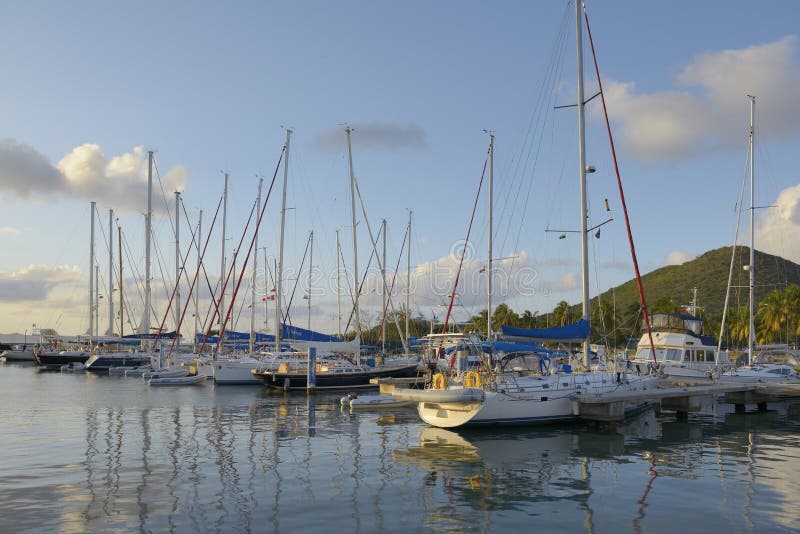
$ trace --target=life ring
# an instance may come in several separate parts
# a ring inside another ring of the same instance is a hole
[[[433,385],[434,389],[445,389],[447,385],[447,380],[444,374],[440,373],[436,373],[433,377]]]
[[[471,371],[466,374],[464,381],[464,386],[468,388],[476,388],[481,389],[483,384],[483,380],[481,375],[475,371]]]

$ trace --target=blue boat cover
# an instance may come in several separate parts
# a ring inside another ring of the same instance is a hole
[[[579,342],[584,340],[589,336],[590,326],[588,320],[582,319],[576,323],[564,326],[541,329],[527,329],[511,327],[503,325],[501,328],[503,334],[506,338],[545,341]]]
[[[340,338],[301,328],[290,325],[282,324],[282,339],[297,341],[338,342],[342,341]],[[225,330],[225,341],[245,341],[249,340],[249,333]],[[255,337],[255,343],[274,343],[275,339],[274,335],[261,333],[256,332]],[[206,343],[216,343],[218,338],[217,336],[209,336]],[[205,333],[196,333],[198,342],[202,342]]]

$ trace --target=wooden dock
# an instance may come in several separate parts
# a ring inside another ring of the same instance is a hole
[[[690,412],[700,411],[703,398],[724,396],[724,401],[735,405],[736,412],[744,412],[747,404],[756,404],[759,410],[766,410],[766,403],[800,397],[800,384],[773,384],[763,383],[755,384],[715,383],[692,386],[674,386],[660,387],[641,391],[579,396],[573,398],[573,413],[583,419],[590,421],[611,423],[623,420],[631,408],[646,402],[659,404],[662,411],[674,411],[678,418],[686,418]]]

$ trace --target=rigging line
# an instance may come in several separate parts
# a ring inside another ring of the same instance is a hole
[[[508,224],[511,225],[513,221],[513,214],[507,209],[508,201],[513,195],[513,193],[521,187],[521,182],[524,178],[525,173],[520,171],[520,165],[526,153],[525,147],[530,145],[529,140],[536,135],[532,133],[535,124],[541,124],[537,118],[541,113],[543,96],[550,77],[555,75],[556,66],[560,61],[558,57],[564,45],[560,45],[566,34],[566,23],[568,19],[569,9],[565,6],[559,33],[555,41],[550,54],[550,59],[537,91],[537,98],[530,116],[525,134],[517,153],[519,157],[515,160],[510,187],[506,191],[506,195],[503,206],[499,211],[501,217],[506,213],[510,213]],[[506,245],[505,239],[501,249]],[[519,180],[520,185],[516,186]],[[516,205],[516,196],[514,201]]]
[[[219,282],[216,283],[214,288],[212,288],[204,262],[199,265],[203,272],[207,287],[212,298],[214,298],[215,292],[218,286]],[[187,225],[190,229],[193,226],[189,220],[188,214],[185,207],[185,203],[181,201],[181,205]],[[195,249],[199,243],[201,236],[197,235],[196,242],[193,234],[192,242],[190,244],[191,250]],[[186,282],[189,284],[188,273],[184,273],[184,277],[186,278]]]
[[[388,302],[394,288],[399,268],[400,262],[404,254],[406,240],[408,236],[408,228],[406,228],[400,250],[401,250],[398,258],[391,285],[387,294],[389,296],[383,308],[383,312],[380,324],[381,325],[378,334],[378,338],[379,340],[382,336],[384,325],[388,308]],[[409,312],[406,309],[406,314]]]
[[[525,205],[521,214],[519,229],[515,246],[516,251],[524,222],[528,203],[542,142],[544,138],[544,126],[547,122],[547,117],[551,115],[551,110],[556,94],[555,88],[562,68],[567,30],[566,32],[569,11],[568,6],[565,6],[560,30],[551,53],[551,60],[538,92],[537,102],[532,113],[525,139],[520,149],[520,157],[517,161],[511,191],[517,191],[523,187],[523,181],[528,174],[527,170],[530,163],[534,143],[538,144],[535,159],[525,198]],[[518,209],[519,195],[515,195],[513,204],[508,217],[508,223],[500,250],[505,251],[513,222]],[[534,123],[541,125],[536,132],[532,133]],[[545,87],[550,86],[550,90],[545,97]],[[502,218],[505,211],[505,207],[500,212]],[[519,168],[524,156],[524,164]],[[515,185],[519,179],[519,186]]]
[[[277,163],[271,183],[263,203],[257,217],[254,230],[250,242],[247,253],[240,271],[240,275],[231,298],[231,305],[234,303],[244,277],[244,273],[248,265],[254,246],[257,234],[262,222],[276,179],[282,158],[285,152],[285,144]],[[224,335],[226,326],[230,319],[233,305],[228,308],[225,319],[222,324],[216,350],[219,351]],[[233,264],[235,264],[235,258],[241,248],[247,230],[246,226],[239,244],[234,255],[234,259]],[[258,203],[254,201],[254,210],[258,207]]]
[[[746,149],[745,167],[740,193],[739,199],[737,203],[737,219],[735,229],[729,270],[729,274],[724,303],[717,349],[717,355],[721,351],[721,347],[725,331],[725,327],[727,316],[727,312],[734,269],[736,250],[741,220],[742,210],[742,206],[748,173],[748,167],[750,159],[750,151]],[[751,141],[748,135],[748,146]]]
[[[282,318],[284,322],[288,321],[290,309],[295,295],[296,290],[301,278],[300,274],[303,270],[305,260],[307,257],[310,245],[311,239],[311,234],[309,234],[306,244],[304,252],[298,271],[298,275],[295,279],[295,281],[289,301],[287,305],[286,314]]]
[[[156,155],[154,152],[153,159],[153,164],[156,174],[156,178],[160,188],[167,215],[167,218],[170,224],[171,229],[174,236],[175,234],[175,226],[174,226],[172,214],[170,210],[170,205],[168,201],[160,175],[158,168]]]
[[[199,262],[202,266],[205,254],[220,210],[221,209],[223,197],[221,195],[210,226],[202,252],[200,255]],[[179,331],[190,304],[193,304],[190,299],[186,299],[176,331]],[[192,295],[200,270],[196,270],[191,283],[188,294]],[[171,344],[167,357],[171,355],[175,347],[177,336],[175,336]],[[209,328],[214,325],[208,323],[208,311],[203,325],[203,329],[206,333],[206,324]],[[197,333],[193,332],[193,342],[196,341]],[[213,290],[211,296],[212,301],[215,301]],[[208,334],[207,333],[203,340],[204,342]]]
[[[637,259],[632,234],[628,212],[621,180],[617,157],[608,115],[607,108],[594,45],[591,32],[586,8],[584,3],[583,9],[587,27],[587,33],[590,42],[597,80],[611,149],[613,158],[614,166],[626,227],[637,284],[643,316],[650,342],[651,353],[655,364],[658,364],[656,357],[650,322]]]
[[[363,292],[363,287],[366,281],[372,261],[375,256],[375,251],[377,247],[377,243],[380,236],[375,239],[368,262],[361,280],[359,284],[358,293],[359,297]],[[349,283],[349,279],[347,279],[348,288],[351,292],[350,294],[352,306],[349,318],[346,324],[345,331],[346,333],[348,329],[355,313],[355,299],[353,291],[352,293],[352,288]],[[342,256],[342,260],[344,263],[344,259]]]
[[[375,254],[376,261],[380,271],[385,270],[377,253],[377,239],[373,240],[373,233],[370,226],[362,196],[361,195],[358,180],[354,177],[353,182],[355,186],[355,190],[359,199],[361,209],[370,237],[370,241],[373,242],[373,247]],[[405,340],[403,337],[403,333],[396,315],[396,311],[390,294],[389,297],[389,303],[392,309],[394,316],[394,321],[405,352],[409,352]],[[382,273],[381,280],[384,287],[386,286],[386,278]]]
[[[482,186],[486,172],[486,168],[488,163],[488,154],[485,160],[474,203],[466,236],[454,284],[453,285],[453,290],[450,296],[450,301],[441,333],[446,333],[459,282],[467,246],[471,232],[475,214],[480,196]],[[451,362],[451,369],[453,364]]]
[[[253,220],[253,216],[256,210],[257,203],[254,199],[245,227],[242,232],[242,235],[238,244],[234,250],[230,265],[220,290],[220,298],[215,300],[210,324],[207,330],[200,348],[201,353],[214,322],[217,318],[220,312],[219,308],[227,287],[231,277],[234,272],[237,258],[242,246],[245,237],[250,225]],[[216,348],[218,352],[222,340],[225,328],[225,323],[220,323],[220,329]],[[226,314],[230,315],[230,308],[234,305],[235,299],[232,298]]]
[[[139,282],[142,278],[141,274],[136,265],[133,261],[132,257],[132,253],[125,233],[123,233],[123,250],[134,275],[134,286],[136,289],[139,300],[142,305],[144,305],[144,296],[141,289]]]
[[[127,324],[135,330],[135,326],[132,322],[132,317],[137,314],[131,312],[130,296],[128,294],[124,289],[124,278],[121,278],[119,282],[124,294],[127,298],[123,298],[123,303],[127,316]],[[127,248],[127,243],[125,234],[121,231],[123,249],[123,253],[128,260],[129,265],[133,265],[130,258],[130,252]],[[138,274],[134,273],[134,286],[136,287],[140,300],[144,301],[140,289],[136,280],[138,280]],[[136,271],[135,266],[131,266],[131,270]]]
[[[177,293],[180,283],[180,275],[174,285],[172,293],[169,296],[168,304],[161,322],[154,342],[154,346],[158,343],[165,324],[168,317],[171,315],[170,312],[174,298]],[[179,276],[185,269],[186,258],[188,260],[188,253],[181,263],[179,271]],[[176,324],[175,329],[176,337],[180,336],[180,331],[179,324]],[[192,231],[192,239],[194,239],[195,230]],[[190,300],[192,299],[187,299],[187,304]]]

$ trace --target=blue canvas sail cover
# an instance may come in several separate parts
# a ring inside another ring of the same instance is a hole
[[[127,340],[132,340],[155,339],[157,336],[161,339],[173,339],[176,335],[176,331],[170,332],[161,332],[160,336],[156,333],[139,334],[135,334],[125,335],[121,338]]]
[[[342,341],[340,338],[290,325],[282,324],[282,339],[286,340],[299,341],[334,342],[338,342]],[[225,341],[249,341],[249,333],[225,330]],[[255,343],[274,343],[275,339],[275,335],[256,332],[255,337]],[[219,337],[215,336],[209,336],[206,341],[208,343],[216,343]],[[196,333],[198,342],[202,342],[205,333]]]
[[[582,319],[575,323],[563,326],[540,329],[528,329],[511,327],[503,325],[501,328],[504,338],[509,339],[531,340],[544,341],[579,342],[583,341],[589,336],[590,326],[588,320]]]

